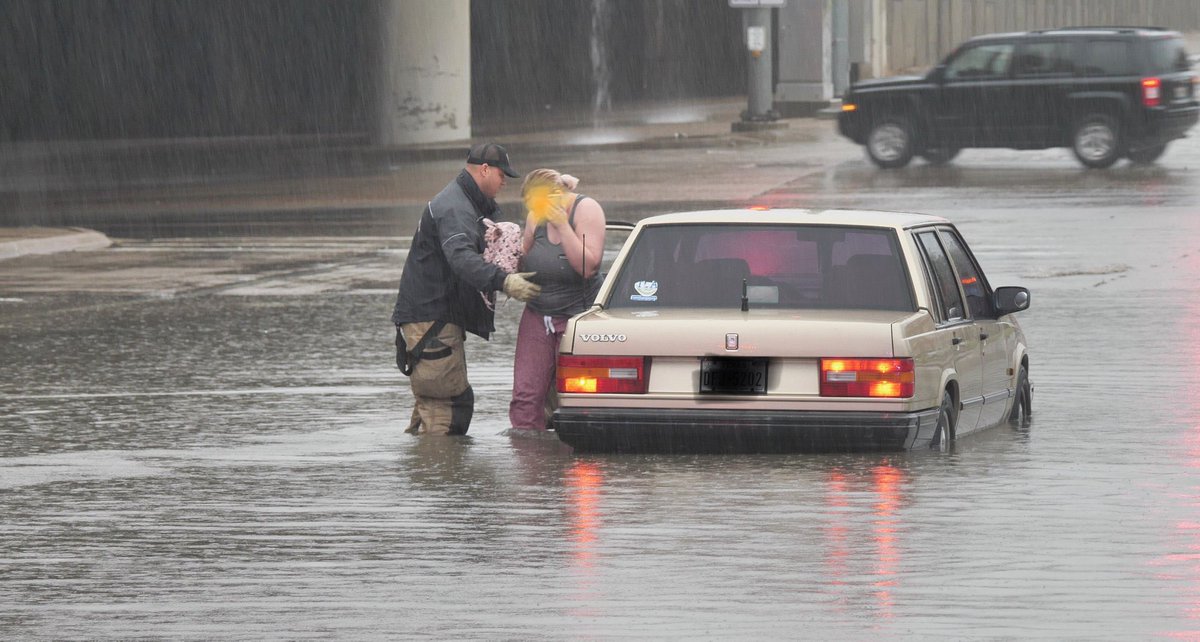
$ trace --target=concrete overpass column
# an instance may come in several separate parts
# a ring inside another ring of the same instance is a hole
[[[833,43],[832,4],[835,0],[791,0],[779,9],[780,33],[778,52],[780,63],[775,95],[779,111],[786,116],[809,115],[828,106],[834,95],[833,72]]]
[[[383,37],[380,66],[381,89],[378,116],[378,143],[386,145],[418,144],[464,140],[471,137],[470,88],[470,0],[382,0],[380,14]]]

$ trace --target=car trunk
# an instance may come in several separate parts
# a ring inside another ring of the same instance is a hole
[[[699,310],[622,310],[593,312],[579,317],[566,337],[574,337],[567,350],[578,355],[700,356],[705,355],[789,357],[798,356],[891,356],[893,350],[891,325],[914,314],[906,311],[850,310],[784,310],[762,309],[749,311],[709,309]],[[727,334],[737,334],[738,340],[737,350],[726,350]]]
[[[766,395],[818,395],[820,358],[873,357],[893,357],[893,324],[914,315],[906,311],[848,310],[787,310],[763,309],[749,311],[712,309],[694,310],[625,310],[592,312],[577,318],[568,330],[562,349],[576,355],[625,355],[649,357],[648,394],[692,396],[700,387],[702,361],[716,359],[766,359],[767,376]]]

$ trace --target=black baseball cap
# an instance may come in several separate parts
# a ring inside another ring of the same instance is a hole
[[[471,164],[486,164],[501,169],[507,177],[516,178],[520,175],[511,167],[506,149],[501,145],[493,143],[483,143],[470,148],[466,163]]]

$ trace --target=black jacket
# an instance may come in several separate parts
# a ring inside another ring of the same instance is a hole
[[[483,195],[470,174],[465,169],[430,202],[424,211],[413,238],[401,277],[397,299],[392,316],[393,324],[440,320],[459,325],[467,331],[486,339],[494,329],[494,314],[485,303],[481,293],[493,298],[493,291],[502,290],[507,272],[483,259],[483,217],[497,219],[499,209],[495,201]]]

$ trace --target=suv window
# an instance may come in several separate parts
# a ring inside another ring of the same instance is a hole
[[[1119,76],[1134,75],[1136,71],[1128,42],[1121,40],[1094,40],[1087,43],[1083,59],[1085,67],[1085,73],[1090,76]]]
[[[1008,43],[993,43],[974,46],[963,50],[948,63],[944,77],[949,80],[962,80],[1001,79],[1007,77],[1014,46]]]
[[[900,310],[915,310],[908,280],[895,234],[889,230],[866,228],[799,225],[742,225],[692,224],[645,227],[632,245],[615,282],[607,307],[656,309],[666,307],[738,309],[741,303],[743,280],[751,309],[764,307],[789,309],[834,308]]]
[[[1178,72],[1186,72],[1190,70],[1188,55],[1183,40],[1179,38],[1161,38],[1151,40],[1149,44],[1149,53],[1150,63],[1149,74],[1162,74]]]
[[[1015,63],[1015,71],[1018,76],[1031,77],[1069,76],[1074,74],[1074,63],[1070,54],[1070,44],[1059,41],[1026,43],[1018,47]]]

